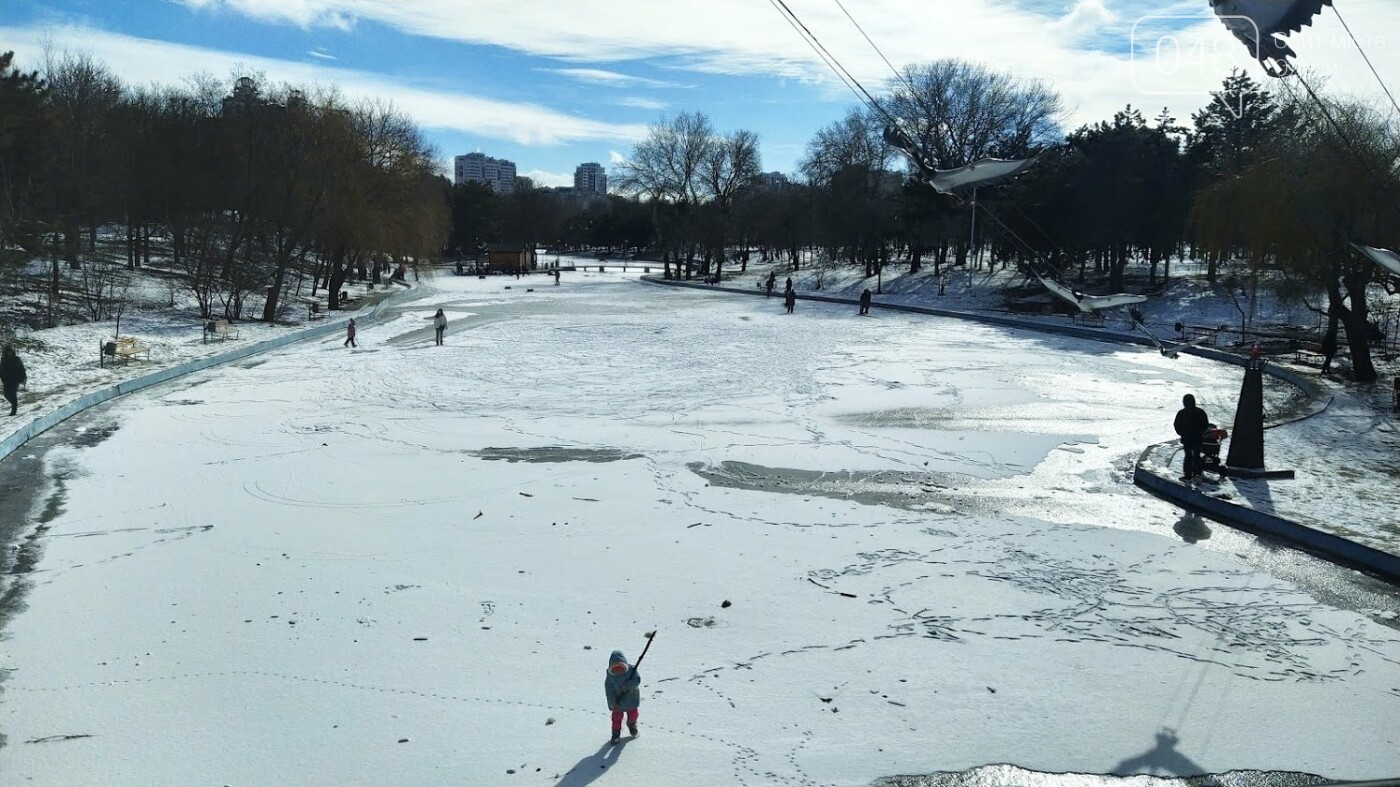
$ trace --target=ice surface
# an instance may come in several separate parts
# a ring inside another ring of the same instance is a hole
[[[857,318],[850,308],[803,303],[788,317],[775,302],[656,287],[609,274],[565,274],[563,286],[504,293],[501,279],[441,277],[393,321],[364,329],[356,352],[328,338],[147,390],[73,422],[55,446],[30,452],[50,478],[31,514],[42,556],[33,572],[4,579],[26,609],[5,621],[0,767],[8,782],[46,784],[590,784],[867,784],[878,777],[1008,763],[1040,771],[1108,772],[1125,763],[1164,774],[1184,760],[1207,772],[1254,767],[1359,779],[1400,773],[1400,634],[1389,624],[1397,600],[1347,571],[1219,527],[1193,545],[1181,540],[1179,512],[1130,486],[1130,463],[1142,446],[1165,438],[1182,392],[1194,392],[1212,413],[1229,408],[1239,382],[1215,365],[911,315]],[[643,668],[642,737],[608,756],[601,680],[611,649],[636,653],[650,629],[661,630]],[[439,349],[421,320],[440,306],[461,310]],[[738,466],[752,484],[711,484],[705,476]],[[1142,759],[1169,730],[1178,758]]]

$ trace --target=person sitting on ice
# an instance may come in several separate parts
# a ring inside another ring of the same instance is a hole
[[[608,707],[611,712],[611,741],[615,743],[619,740],[623,715],[627,716],[629,734],[635,738],[638,734],[637,722],[639,714],[640,692],[640,676],[636,669],[628,664],[624,654],[620,651],[614,651],[611,655],[605,679],[605,689],[607,697]]]

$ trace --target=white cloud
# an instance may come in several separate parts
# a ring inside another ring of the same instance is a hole
[[[608,163],[614,166],[616,166],[627,160],[627,156],[620,153],[615,150],[608,150]]]
[[[457,131],[529,145],[551,145],[583,140],[633,141],[645,135],[645,125],[608,123],[566,114],[536,104],[511,103],[459,93],[413,87],[383,75],[310,63],[257,57],[239,53],[186,46],[78,27],[36,29],[0,27],[0,37],[28,67],[37,66],[45,39],[58,48],[79,51],[106,63],[114,72],[134,84],[167,83],[188,76],[196,69],[218,74],[261,72],[271,81],[334,87],[349,98],[381,98],[390,100],[424,127]]]
[[[176,3],[197,10],[214,12],[228,10],[267,21],[290,22],[304,29],[314,27],[329,27],[345,31],[352,29],[358,16],[353,9],[337,9],[334,3],[325,3],[318,0],[171,0]]]
[[[546,69],[542,68],[537,70],[545,72],[556,73],[571,79],[586,83],[614,87],[624,87],[635,86],[659,88],[667,88],[686,87],[677,83],[633,76],[614,71],[592,68],[554,68]]]
[[[572,173],[554,173],[539,169],[534,169],[521,174],[530,178],[537,187],[546,187],[573,186],[574,181]]]
[[[1008,2],[1004,0],[869,0],[847,7],[895,65],[947,57],[975,60],[1026,77],[1045,79],[1061,91],[1071,109],[1070,125],[1104,119],[1128,102],[1147,107],[1171,106],[1178,117],[1187,117],[1233,65],[1261,72],[1211,17],[1204,1],[1078,0],[1065,14],[1066,2]],[[548,12],[535,12],[507,0],[178,0],[189,7],[212,13],[235,12],[260,20],[309,27],[341,27],[359,20],[385,25],[408,34],[505,47],[526,54],[593,64],[645,60],[662,67],[708,73],[774,76],[837,89],[848,100],[855,100],[770,4],[748,0],[584,0],[549,4]],[[1208,46],[1202,67],[1174,73],[1163,83],[1178,95],[1146,94],[1139,89],[1127,42],[1139,14],[1201,13],[1202,23],[1189,26],[1181,46],[1199,43]],[[825,0],[787,0],[791,7],[832,53],[873,92],[881,90],[892,76],[884,63],[836,5]],[[1377,92],[1370,75],[1333,16],[1324,13],[1314,27],[1293,38],[1305,64],[1335,75],[1332,86]],[[1381,31],[1400,29],[1400,5],[1390,0],[1352,0],[1346,13],[1354,29]],[[1381,73],[1400,72],[1400,47],[1371,46]],[[1099,49],[1084,48],[1083,39],[1091,34]]]
[[[1105,0],[1077,0],[1070,11],[1051,25],[1051,29],[1077,37],[1084,37],[1096,35],[1115,22],[1116,16],[1105,6]]]
[[[633,96],[621,98],[615,101],[617,105],[647,110],[664,110],[669,106],[668,102],[642,97]]]
[[[305,54],[320,59],[333,61],[337,59],[335,56],[324,51],[320,50],[310,50]]]

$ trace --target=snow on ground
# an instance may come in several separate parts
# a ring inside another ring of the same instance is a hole
[[[1266,433],[1266,460],[1269,467],[1296,469],[1296,480],[1224,480],[1215,493],[1241,505],[1257,508],[1400,555],[1400,461],[1400,414],[1392,408],[1389,381],[1400,375],[1400,357],[1376,357],[1381,382],[1366,387],[1324,378],[1317,380],[1332,404],[1320,415]],[[903,266],[883,280],[885,293],[875,301],[969,311],[992,312],[1045,324],[1069,325],[1068,316],[1012,314],[1003,311],[998,288],[1019,277],[1012,271],[951,269],[944,297],[937,296],[938,282],[929,266],[914,276]],[[1174,279],[1166,294],[1142,305],[1147,325],[1160,339],[1172,337],[1176,321],[1199,326],[1240,326],[1240,310],[1224,285],[1211,286],[1201,278]],[[1319,331],[1317,315],[1261,292],[1253,325],[1266,330]],[[1243,371],[1219,364],[1214,373],[1237,387],[1204,406],[1214,421],[1230,429]],[[862,270],[843,267],[823,272],[823,293],[854,298],[874,281],[861,276]],[[1105,331],[1132,332],[1122,309],[1109,314]],[[1303,374],[1316,376],[1318,368],[1297,365],[1291,355],[1280,355],[1271,361]],[[1400,299],[1374,289],[1374,311],[1392,310]],[[1266,418],[1289,413],[1292,402],[1278,398],[1266,407]],[[1175,272],[1203,278],[1204,268],[1191,262],[1174,262]],[[814,286],[816,273],[806,269],[793,277],[800,292]],[[736,280],[741,286],[767,275],[768,266],[752,266],[749,273]],[[787,265],[776,265],[781,284]],[[1169,428],[1158,439],[1172,439]],[[1179,466],[1179,452],[1172,459]]]
[[[0,439],[12,434],[37,417],[83,395],[147,373],[264,340],[307,326],[307,312],[290,310],[288,322],[275,324],[250,321],[236,323],[237,337],[204,341],[203,322],[191,298],[182,292],[170,292],[166,278],[136,274],[132,278],[131,302],[120,322],[120,335],[133,337],[150,349],[149,355],[123,363],[108,360],[99,364],[99,346],[115,337],[117,328],[115,320],[82,323],[49,329],[17,331],[19,352],[27,370],[28,386],[20,392],[20,409],[17,418],[0,417]],[[344,288],[361,302],[372,287],[366,283],[350,283]],[[342,312],[347,318],[354,312]],[[339,314],[328,319],[342,319]]]
[[[1044,771],[1186,773],[1257,767],[1362,779],[1400,772],[1400,640],[1397,593],[1365,577],[1226,528],[1203,525],[1130,485],[1131,464],[1141,446],[1160,439],[1183,391],[1223,408],[1237,387],[1210,362],[933,318],[804,303],[789,317],[773,302],[646,285],[623,275],[570,273],[563,284],[438,276],[429,293],[345,351],[337,337],[303,344],[136,393],[55,430],[0,467],[10,488],[30,492],[32,572],[7,577],[4,644],[0,771],[18,784],[867,784],[878,777],[1008,763]],[[614,647],[634,658],[651,628],[661,631],[643,667],[642,737],[610,750],[601,677]],[[453,316],[445,348],[434,347],[425,318],[441,305]]]

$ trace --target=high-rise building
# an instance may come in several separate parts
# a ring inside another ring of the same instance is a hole
[[[759,173],[756,179],[757,183],[763,188],[772,190],[785,188],[790,182],[786,175],[778,171],[768,172]]]
[[[576,191],[597,194],[607,194],[607,174],[603,167],[595,162],[587,162],[579,165],[576,169],[574,177],[574,187]]]
[[[490,157],[478,152],[458,156],[454,157],[454,183],[459,185],[465,182],[478,182],[487,184],[498,194],[509,194],[514,192],[516,183],[516,163],[507,160]]]

